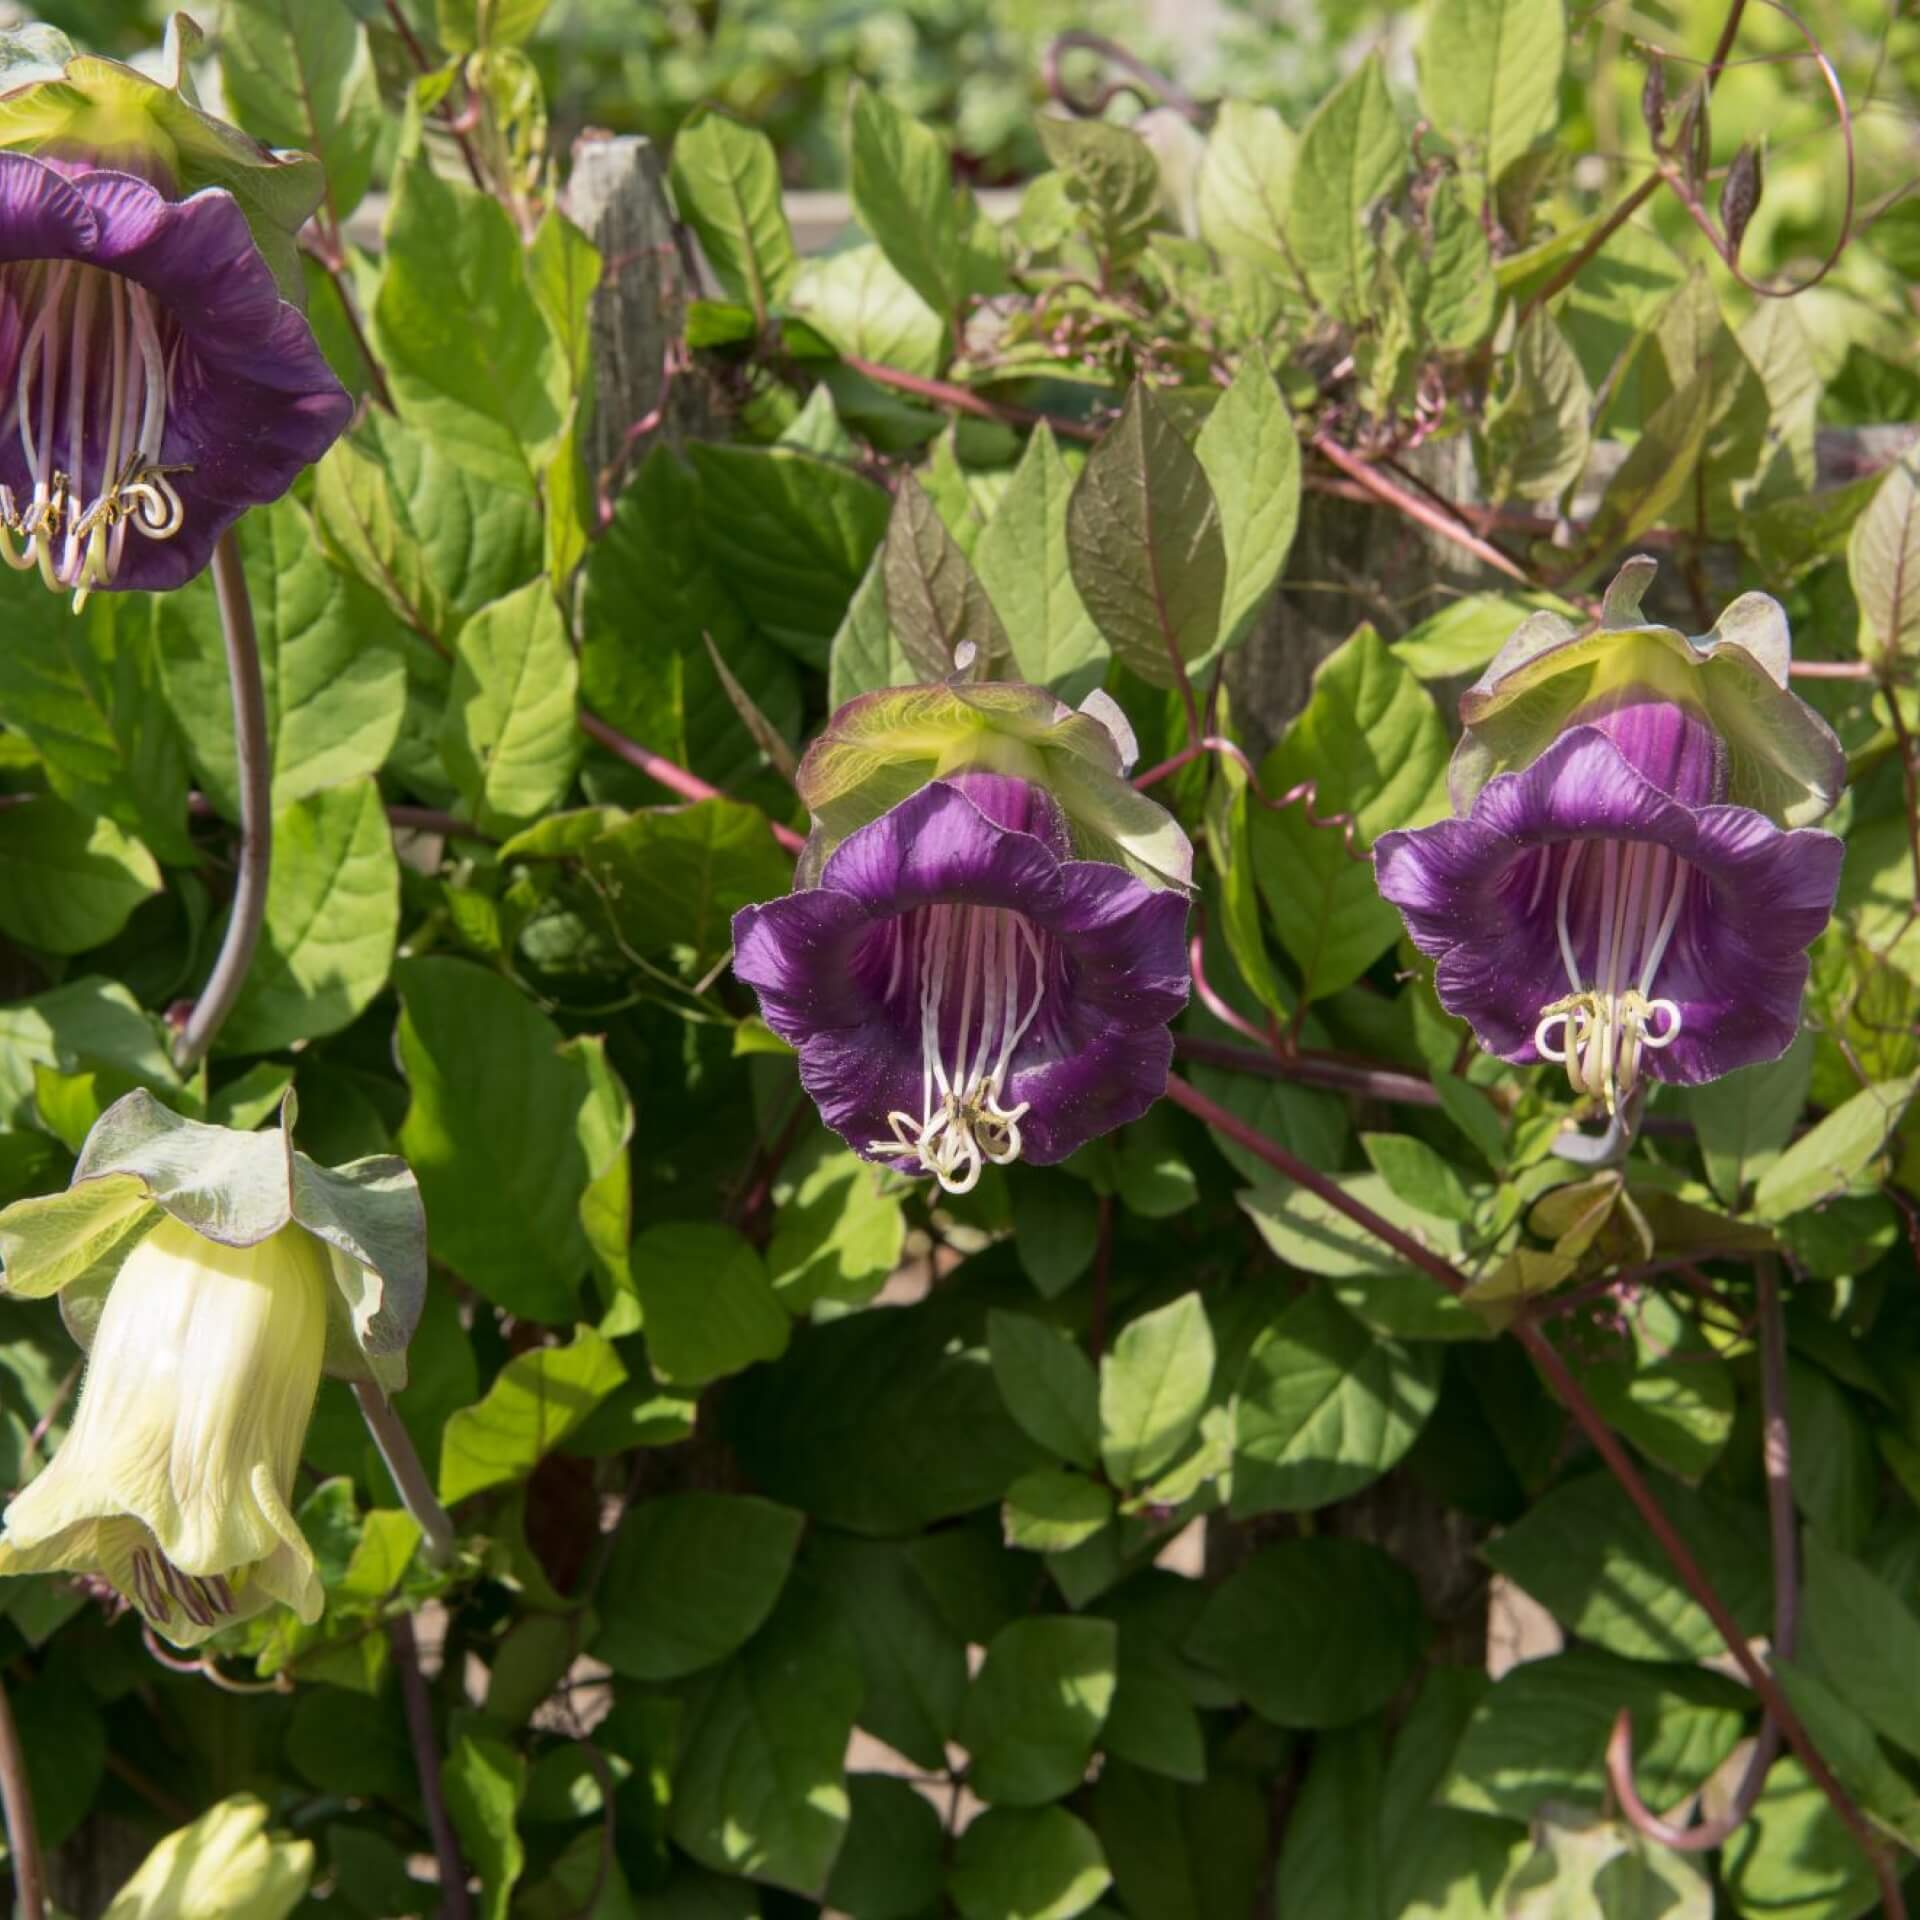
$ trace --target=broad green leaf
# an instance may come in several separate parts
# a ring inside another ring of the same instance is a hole
[[[1207,1596],[1199,1584],[1154,1568],[1130,1579],[1101,1601],[1100,1612],[1113,1619],[1120,1632],[1114,1697],[1100,1743],[1108,1757],[1174,1780],[1196,1783],[1209,1777],[1205,1738],[1195,1702],[1225,1701],[1228,1692],[1186,1660],[1179,1649]]]
[[[1138,251],[1158,211],[1161,187],[1160,169],[1147,142],[1135,131],[1100,120],[1044,115],[1033,123],[1048,157],[1063,179],[1068,202],[1082,209],[1085,223],[1102,260],[1110,266],[1121,264]]]
[[[84,1684],[84,1670],[62,1661],[8,1688],[40,1843],[50,1849],[61,1848],[85,1819],[104,1777],[109,1751],[107,1726]]]
[[[395,970],[403,1005],[396,1051],[412,1095],[398,1144],[419,1177],[435,1256],[488,1298],[520,1316],[558,1323],[572,1318],[589,1254],[578,1211],[594,1174],[581,1133],[581,1116],[596,1092],[586,1058],[564,1047],[560,1031],[506,980],[478,966],[443,957],[405,958]]]
[[[491,1733],[471,1732],[458,1737],[442,1765],[442,1786],[464,1857],[480,1876],[482,1894],[477,1910],[481,1920],[507,1920],[512,1893],[525,1867],[525,1849],[515,1822],[525,1792],[528,1766],[526,1757],[505,1740]]]
[[[1749,1184],[1765,1176],[1779,1159],[1804,1111],[1812,1071],[1814,1047],[1811,1034],[1802,1033],[1780,1059],[1739,1070],[1717,1081],[1686,1089],[1685,1101],[1698,1138],[1708,1177],[1721,1201],[1737,1209]]]
[[[963,1920],[1074,1920],[1094,1906],[1113,1879],[1095,1833],[1061,1806],[1027,1811],[992,1807],[969,1824],[956,1846],[947,1888]]]
[[[1196,190],[1197,217],[1202,238],[1218,253],[1250,260],[1270,270],[1299,277],[1286,227],[1296,160],[1296,139],[1277,110],[1245,101],[1223,100],[1208,138]]]
[[[1067,1334],[1031,1317],[995,1309],[988,1316],[989,1348],[995,1379],[1011,1414],[1038,1443],[1062,1459],[1092,1471],[1099,1463],[1101,1429],[1098,1382],[1091,1360]]]
[[[1582,538],[1582,552],[1594,562],[1625,551],[1676,506],[1687,512],[1688,487],[1705,459],[1709,436],[1721,412],[1721,376],[1713,366],[1705,366],[1672,390],[1647,417],[1630,452],[1609,480]]]
[[[1227,1680],[1263,1718],[1280,1727],[1337,1728],[1377,1710],[1393,1696],[1414,1668],[1425,1634],[1418,1593],[1407,1570],[1379,1548],[1357,1540],[1321,1537],[1263,1547],[1212,1593],[1186,1644],[1188,1655]]]
[[[849,95],[849,183],[855,215],[902,277],[944,322],[956,313],[966,288],[961,267],[963,235],[946,142],[931,128],[894,105],[877,89],[856,81]]]
[[[680,215],[692,228],[724,291],[752,306],[758,326],[765,328],[772,308],[784,299],[798,264],[784,206],[778,161],[771,139],[720,111],[699,112],[679,128],[672,145],[671,184]]]
[[[1383,1730],[1378,1716],[1323,1734],[1314,1743],[1312,1762],[1287,1823],[1276,1871],[1275,1892],[1277,1911],[1326,1915],[1328,1920],[1365,1920],[1382,1913],[1387,1858],[1380,1829],[1385,1764]]]
[[[1101,1452],[1106,1469],[1116,1486],[1130,1488],[1149,1480],[1176,1457],[1195,1428],[1209,1392],[1215,1364],[1215,1339],[1199,1294],[1193,1292],[1128,1323],[1101,1361],[1099,1393]]]
[[[828,660],[828,705],[835,710],[864,693],[916,684],[920,677],[889,622],[883,554],[876,554],[847,608],[844,618],[830,644]]]
[[[784,894],[792,884],[792,865],[768,833],[766,817],[756,808],[722,798],[679,807],[641,810],[587,847],[585,860],[623,937],[635,952],[650,956],[678,946],[711,957],[726,949],[732,915],[740,907]]]
[[[1920,652],[1920,458],[1910,455],[1895,463],[1881,482],[1870,505],[1854,523],[1847,550],[1849,575],[1857,602],[1880,652],[1891,659]]]
[[[886,1774],[868,1773],[848,1776],[851,1824],[827,1885],[826,1898],[835,1910],[862,1915],[871,1920],[909,1920],[937,1908],[944,1878],[947,1835],[931,1802],[906,1781]]]
[[[996,1635],[973,1682],[962,1713],[958,1737],[970,1756],[968,1779],[973,1790],[992,1803],[1020,1806],[1038,1805],[1071,1792],[1082,1780],[1112,1699],[1117,1641],[1111,1621],[1057,1616],[1017,1621]]]
[[[1300,502],[1300,451],[1291,416],[1259,351],[1246,354],[1231,386],[1211,410],[1193,446],[1218,507],[1228,566],[1220,618],[1220,648],[1229,649],[1244,641],[1261,606],[1281,575],[1295,534]]]
[[[478,1404],[458,1411],[446,1423],[437,1485],[440,1498],[449,1505],[481,1491],[525,1478],[600,1402],[626,1379],[626,1371],[613,1347],[590,1327],[580,1326],[565,1346],[538,1347],[510,1358]]]
[[[1381,832],[1418,823],[1444,807],[1448,737],[1431,699],[1370,626],[1362,628],[1319,666],[1308,706],[1261,765],[1262,789],[1273,797],[1307,786],[1304,804],[1254,809],[1251,825],[1255,874],[1283,945],[1301,971],[1306,999],[1320,999],[1352,984],[1398,937],[1400,916],[1378,896],[1366,850]],[[1350,850],[1339,819],[1347,814],[1355,821],[1355,848]]]
[[[1074,583],[1091,617],[1122,662],[1152,686],[1173,687],[1181,670],[1206,656],[1220,637],[1229,566],[1220,513],[1203,466],[1190,450],[1166,408],[1142,382],[1134,384],[1120,418],[1091,451],[1067,506],[1068,551]]]
[[[1300,135],[1286,230],[1293,254],[1314,298],[1336,313],[1355,319],[1365,312],[1377,252],[1369,217],[1376,203],[1397,192],[1407,176],[1409,142],[1390,98],[1378,56],[1370,56],[1322,102]]]
[[[1469,149],[1489,182],[1498,181],[1510,165],[1556,126],[1566,43],[1565,0],[1433,0],[1420,50],[1420,97],[1425,114],[1452,139]]]
[[[631,1252],[632,1278],[643,1311],[649,1361],[659,1379],[697,1386],[736,1373],[757,1361],[777,1359],[786,1349],[791,1321],[772,1288],[761,1255],[733,1229],[715,1224],[667,1224],[649,1227],[635,1241]]]
[[[792,449],[697,444],[690,450],[705,504],[698,529],[711,563],[728,591],[759,629],[810,667],[825,666],[830,645],[871,558],[885,534],[890,502],[884,491],[841,464]]]
[[[944,1768],[947,1744],[954,1736],[969,1684],[966,1644],[935,1602],[951,1598],[949,1582],[934,1588],[916,1567],[908,1545],[898,1542],[869,1542],[817,1530],[808,1543],[807,1566],[829,1592],[854,1632],[864,1676],[864,1695],[859,1715],[861,1726],[924,1769]]]
[[[1624,1658],[1661,1661],[1707,1660],[1724,1653],[1724,1643],[1709,1617],[1683,1585],[1652,1533],[1610,1474],[1593,1473],[1556,1488],[1482,1549],[1485,1559],[1550,1610],[1568,1631]],[[1657,1497],[1743,1629],[1756,1636],[1767,1630],[1772,1605],[1764,1516],[1715,1493],[1696,1492],[1677,1482],[1655,1481]]]
[[[1838,1197],[1857,1181],[1884,1151],[1920,1083],[1920,1075],[1912,1075],[1865,1088],[1786,1149],[1761,1177],[1753,1195],[1752,1212],[1763,1221],[1779,1221]]]
[[[1865,1565],[1828,1541],[1817,1529],[1807,1529],[1803,1542],[1805,1569],[1800,1657],[1881,1735],[1911,1755],[1920,1754],[1920,1619],[1897,1591]]]
[[[843,1765],[862,1686],[852,1634],[821,1595],[796,1581],[767,1625],[694,1696],[690,1734],[673,1776],[672,1832],[677,1843],[703,1865],[811,1894],[820,1893],[846,1832],[850,1812]]]
[[[1871,1429],[1854,1399],[1824,1370],[1790,1353],[1788,1367],[1788,1416],[1795,1443],[1792,1450],[1792,1484],[1796,1508],[1842,1552],[1859,1552],[1865,1545],[1880,1498],[1881,1469]]]
[[[274,804],[279,807],[380,771],[399,735],[407,695],[402,636],[373,592],[327,562],[307,511],[289,497],[245,516],[236,528],[257,633]],[[239,819],[239,798],[226,653],[220,617],[211,584],[204,579],[153,601],[155,641],[165,692],[203,788],[227,819]]]
[[[1074,479],[1048,425],[1042,423],[1030,438],[1012,480],[977,543],[971,559],[980,582],[1006,626],[1008,642],[1022,679],[1049,689],[1069,703],[1077,702],[1103,680],[1110,651],[1075,585],[1069,554],[1068,514]]]
[[[766,1255],[773,1288],[786,1311],[799,1316],[823,1299],[857,1307],[872,1298],[899,1265],[907,1229],[900,1198],[873,1166],[842,1148],[823,1132],[787,1162],[776,1180],[774,1230]]]
[[[595,1603],[602,1622],[592,1652],[619,1673],[648,1683],[675,1680],[724,1660],[756,1633],[772,1613],[790,1570],[804,1519],[798,1512],[758,1498],[703,1492],[659,1494],[639,1501],[624,1519]]]
[[[1379,1339],[1344,1310],[1323,1287],[1303,1295],[1256,1340],[1235,1396],[1231,1513],[1237,1519],[1269,1511],[1308,1511],[1354,1495],[1394,1465],[1418,1437],[1439,1396],[1441,1358],[1438,1349]]]
[[[145,847],[104,816],[90,817],[49,796],[0,811],[0,929],[12,940],[56,954],[74,954],[104,944],[120,932],[135,909],[163,889],[161,870]]]
[[[1519,1664],[1498,1681],[1474,1712],[1436,1796],[1440,1804],[1475,1813],[1529,1819],[1548,1801],[1598,1809],[1605,1799],[1604,1753],[1616,1715],[1625,1708],[1634,1718],[1636,1786],[1647,1805],[1668,1809],[1695,1790],[1732,1749],[1742,1733],[1742,1692],[1723,1679],[1692,1668],[1628,1662],[1591,1649],[1579,1649]]]
[[[220,16],[217,49],[225,101],[234,121],[269,147],[309,152],[326,169],[326,211],[336,224],[356,207],[369,185],[383,118],[366,31],[348,8],[304,5],[303,0],[230,0]]]
[[[1481,345],[1493,328],[1499,303],[1490,244],[1477,212],[1469,205],[1457,182],[1444,180],[1436,188],[1427,208],[1430,244],[1425,264],[1424,298],[1419,303],[1420,322],[1434,346],[1451,353],[1465,353]]]
[[[461,629],[440,743],[444,762],[476,824],[491,832],[507,834],[560,805],[570,789],[584,743],[576,723],[577,668],[558,609],[544,580],[536,580],[476,613]]]
[[[1623,1338],[1577,1362],[1581,1382],[1609,1421],[1647,1455],[1683,1477],[1697,1481],[1716,1463],[1732,1432],[1736,1397],[1730,1369],[1692,1317],[1681,1313],[1663,1294],[1651,1293],[1638,1304]]]
[[[1007,633],[965,553],[945,526],[934,503],[912,474],[903,476],[895,495],[883,552],[889,626],[921,680],[939,681],[959,670],[963,647],[973,671],[984,673],[988,663],[1010,651]]]
[[[1113,1520],[1115,1509],[1114,1493],[1106,1486],[1068,1468],[1042,1468],[1021,1476],[1009,1489],[1002,1519],[1008,1545],[1021,1551],[1045,1554],[1067,1553],[1089,1541]]]
[[[1098,1198],[1083,1182],[1055,1177],[1050,1170],[1010,1167],[1007,1171],[1015,1248],[1023,1270],[1043,1297],[1053,1298],[1064,1292],[1087,1270],[1097,1251],[1099,1232]]]
[[[542,563],[539,505],[524,494],[488,484],[451,458],[433,437],[373,408],[349,435],[336,442],[314,471],[313,515],[321,539],[336,559],[381,595],[397,618],[415,633],[449,643],[461,620],[533,577]]]
[[[1635,1920],[1712,1920],[1717,1904],[1705,1870],[1692,1855],[1664,1847],[1623,1820],[1558,1806],[1534,1824],[1535,1849],[1515,1872],[1504,1891],[1503,1914],[1510,1920],[1560,1920],[1570,1909]]]
[[[0,1124],[11,1130],[33,1128],[36,1068],[50,1068],[65,1075],[107,1068],[140,1085],[173,1090],[181,1084],[159,1021],[142,1010],[124,984],[90,975],[0,1008]]]
[[[1206,1784],[1184,1785],[1110,1759],[1104,1764],[1091,1801],[1092,1816],[1115,1877],[1117,1892],[1131,1914],[1152,1914],[1156,1920],[1207,1920],[1253,1913],[1267,1853],[1268,1817],[1258,1779],[1245,1772],[1223,1770]],[[1328,1909],[1315,1907],[1285,1910],[1315,1913],[1317,1920],[1337,1920]]]
[[[1514,497],[1531,501],[1556,500],[1584,471],[1590,450],[1592,393],[1578,359],[1555,321],[1541,305],[1521,324],[1495,391],[1489,396],[1483,434],[1477,444],[1483,481],[1490,499],[1499,503]]]
[[[1723,1871],[1732,1911],[1744,1920],[1854,1920],[1875,1911],[1880,1905],[1875,1871],[1821,1789],[1796,1758],[1786,1754],[1772,1766],[1750,1818],[1730,1837],[1722,1853]]]
[[[1475,1202],[1457,1167],[1424,1141],[1409,1134],[1362,1133],[1361,1146],[1374,1167],[1401,1200],[1416,1210],[1463,1223],[1471,1219]]]
[[[836,352],[927,378],[943,371],[946,323],[876,245],[867,244],[808,259],[799,268],[786,303],[788,310],[806,321]]]
[[[374,780],[364,777],[280,808],[273,820],[273,857],[260,942],[239,997],[220,1031],[217,1044],[223,1053],[268,1052],[338,1031],[356,1019],[385,987],[392,966],[400,919],[400,876],[384,806]]]
[[[373,338],[402,418],[474,475],[499,487],[530,496],[565,429],[571,395],[566,355],[530,284],[525,253],[506,207],[471,187],[438,176],[424,154],[414,154],[399,169],[385,228],[385,262],[372,310]]]
[[[6,644],[0,648],[0,718],[39,752],[53,792],[83,813],[106,816],[168,863],[190,863],[198,857],[184,827],[188,779],[185,751],[162,693],[146,609],[131,597],[97,593],[78,617],[61,596],[25,588],[10,595]]]

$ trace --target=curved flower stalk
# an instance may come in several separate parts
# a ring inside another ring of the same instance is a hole
[[[1466,729],[1451,772],[1456,818],[1383,835],[1374,848],[1379,890],[1400,909],[1415,945],[1436,959],[1435,986],[1443,1007],[1469,1021],[1481,1045],[1511,1062],[1563,1065],[1572,1088],[1616,1117],[1629,1112],[1646,1079],[1695,1084],[1783,1053],[1797,1030],[1811,944],[1832,914],[1843,843],[1806,825],[1832,808],[1844,782],[1845,758],[1830,729],[1789,690],[1786,617],[1767,596],[1748,593],[1727,609],[1713,633],[1696,641],[1637,617],[1653,563],[1636,559],[1614,581],[1598,628],[1579,634],[1550,614],[1529,619],[1461,702]]]
[[[841,712],[801,769],[801,792],[828,790],[822,769],[858,772],[827,800],[892,798],[859,825],[855,806],[816,822],[809,879],[786,898],[744,909],[734,918],[735,974],[757,990],[767,1023],[799,1051],[801,1079],[826,1120],[861,1156],[964,1194],[989,1164],[1057,1162],[1094,1137],[1141,1116],[1164,1089],[1173,1046],[1167,1027],[1188,999],[1185,892],[1141,856],[1143,846],[1184,876],[1191,853],[1172,819],[1130,789],[1119,773],[1124,751],[1100,720],[1072,714],[1035,688],[983,686],[877,693]],[[1083,840],[1133,853],[1161,885],[1115,859],[1075,857]],[[1054,755],[1078,760],[1064,801],[1048,776]],[[980,724],[982,715],[1016,715],[1026,736]],[[848,742],[892,741],[895,756]],[[1109,780],[1127,798],[1105,811]]]
[[[404,1163],[386,1155],[327,1171],[291,1147],[292,1096],[277,1129],[250,1135],[182,1119],[139,1091],[114,1104],[93,1127],[67,1191],[0,1210],[1,1289],[19,1298],[58,1294],[67,1326],[90,1356],[76,1416],[51,1465],[8,1505],[0,1538],[0,1575],[62,1571],[104,1578],[172,1642],[187,1647],[279,1601],[310,1623],[324,1604],[314,1557],[287,1505],[322,1370],[391,1388],[405,1382],[405,1349],[424,1295],[424,1224],[416,1184]]]
[[[348,424],[352,407],[299,310],[300,276],[291,238],[320,199],[322,172],[307,156],[274,153],[201,111],[188,94],[112,61],[75,55],[59,36],[38,28],[28,38],[32,77],[0,94],[0,560],[83,602],[95,588],[166,590],[204,568],[219,536],[247,507],[276,499]],[[0,81],[22,71],[19,36],[0,48]]]

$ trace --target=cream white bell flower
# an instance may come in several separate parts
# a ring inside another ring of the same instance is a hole
[[[66,1322],[89,1355],[76,1414],[50,1465],[7,1506],[0,1534],[0,1574],[87,1573],[106,1580],[174,1644],[190,1647],[278,1602],[311,1624],[325,1605],[315,1558],[288,1506],[322,1371],[398,1388],[424,1285],[424,1221],[411,1171],[386,1155],[328,1171],[291,1147],[291,1098],[279,1129],[249,1134],[189,1121],[136,1092],[100,1116],[65,1193],[17,1202],[0,1212],[0,1291],[26,1297],[59,1294]]]
[[[265,1832],[269,1808],[253,1795],[238,1794],[220,1802],[194,1822],[164,1837],[114,1898],[104,1920],[284,1920],[304,1896],[314,1869],[314,1848],[310,1841],[275,1838]]]

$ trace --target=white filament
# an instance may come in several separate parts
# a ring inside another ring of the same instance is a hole
[[[985,1163],[1007,1164],[1019,1159],[1023,1146],[1019,1123],[1030,1103],[1007,1108],[1001,1103],[1015,1050],[1037,1016],[1046,990],[1044,952],[1028,920],[1015,910],[985,906],[938,904],[913,917],[897,938],[889,969],[887,997],[918,969],[923,1098],[919,1118],[898,1109],[887,1114],[893,1137],[869,1143],[869,1151],[912,1161],[916,1170],[932,1173],[947,1192],[966,1193],[977,1184]],[[942,1026],[951,998],[958,1002],[951,1038],[943,1042]],[[1021,975],[1025,963],[1031,964],[1034,985],[1023,1003]]]

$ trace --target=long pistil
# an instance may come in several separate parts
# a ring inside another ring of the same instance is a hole
[[[1015,1050],[1038,1014],[1045,991],[1045,954],[1026,917],[1009,909],[940,903],[915,915],[896,941],[889,972],[888,993],[918,969],[923,1098],[919,1118],[899,1109],[888,1114],[892,1137],[871,1142],[869,1151],[911,1161],[915,1170],[932,1173],[946,1191],[961,1194],[975,1187],[986,1163],[1007,1164],[1019,1159],[1023,1144],[1019,1123],[1030,1103],[1007,1108],[1002,1101]],[[1031,993],[1022,993],[1030,970]]]
[[[184,525],[185,507],[169,476],[185,469],[161,463],[173,366],[152,296],[120,275],[70,262],[29,262],[0,270],[0,285],[32,320],[22,343],[13,393],[0,432],[15,431],[32,487],[26,499],[0,483],[0,560],[20,571],[38,570],[49,588],[72,593],[77,612],[94,586],[111,585],[121,568],[130,527],[152,541],[172,538]]]

